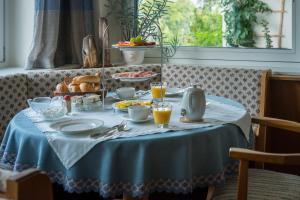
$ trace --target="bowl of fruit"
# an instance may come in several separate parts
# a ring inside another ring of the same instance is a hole
[[[119,48],[122,52],[125,63],[129,65],[135,65],[142,64],[144,60],[145,51],[149,48],[155,47],[157,43],[153,42],[148,42],[145,40],[144,40],[142,36],[136,36],[138,37],[131,38],[130,41],[123,41],[117,42],[119,43],[112,46],[115,48]]]

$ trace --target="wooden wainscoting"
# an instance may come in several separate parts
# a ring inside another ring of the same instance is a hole
[[[300,122],[300,76],[293,76],[271,75],[269,79],[268,90],[268,94],[266,100],[267,108],[266,106],[265,116],[273,117],[277,118],[290,120]],[[266,150],[267,152],[282,153],[300,153],[300,134],[295,133],[272,128],[272,130],[267,128]],[[286,172],[295,174],[300,175],[300,166],[289,166],[285,167],[273,165],[265,165],[265,168],[273,170]],[[272,135],[267,134],[272,131]]]

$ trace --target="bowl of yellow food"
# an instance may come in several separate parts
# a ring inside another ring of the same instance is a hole
[[[128,111],[128,107],[133,106],[150,106],[152,105],[152,101],[148,100],[125,100],[123,101],[117,102],[112,105],[113,109],[119,111],[127,112]]]

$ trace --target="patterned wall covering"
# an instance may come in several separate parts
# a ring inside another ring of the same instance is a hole
[[[27,93],[27,76],[24,74],[15,74],[17,75],[1,76],[0,77],[0,138],[2,138],[2,134],[5,130],[11,118],[18,112],[26,107]]]
[[[237,101],[243,104],[253,116],[259,114],[260,83],[260,79],[263,71],[259,70],[209,67],[205,67],[194,65],[165,65],[162,70],[158,64],[151,65],[121,67],[105,68],[105,75],[108,77],[114,73],[126,71],[137,71],[142,70],[153,71],[158,73],[162,73],[163,80],[168,82],[170,87],[186,87],[193,83],[198,83],[207,93],[226,97]],[[43,71],[31,71],[27,74],[19,74],[2,77],[0,77],[0,136],[4,133],[5,128],[12,117],[18,112],[27,106],[26,99],[41,96],[52,96],[57,83],[61,82],[65,76],[74,77],[72,76],[94,74],[102,69],[97,68],[92,69],[55,70]],[[150,81],[139,83],[126,83],[114,80],[107,80],[107,87],[111,90],[124,86],[134,86],[140,89],[148,89]],[[161,76],[157,76],[154,81],[159,81]]]
[[[179,87],[183,88],[195,83],[205,90],[209,94],[211,94],[219,96],[223,96],[239,102],[243,104],[253,116],[259,114],[260,93],[261,87],[260,82],[263,71],[261,70],[231,68],[212,67],[214,66],[206,67],[195,65],[176,65],[168,64],[163,67],[162,72],[162,76],[163,80],[167,82],[170,87]]]

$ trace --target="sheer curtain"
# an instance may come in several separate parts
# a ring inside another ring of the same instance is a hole
[[[94,35],[94,17],[93,0],[35,0],[35,21],[32,47],[26,62],[25,67],[26,69],[49,68],[54,68],[68,64],[82,64],[82,57],[81,53],[82,45],[82,41],[85,36],[90,34]]]

